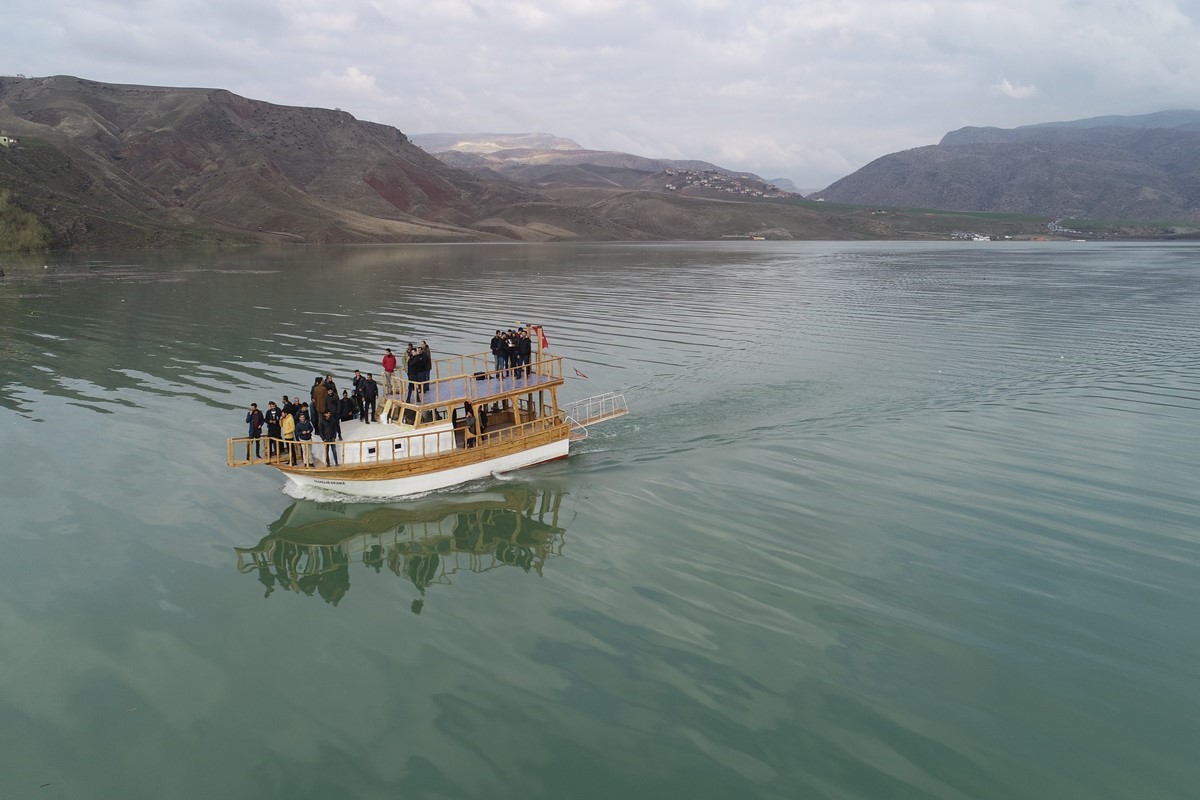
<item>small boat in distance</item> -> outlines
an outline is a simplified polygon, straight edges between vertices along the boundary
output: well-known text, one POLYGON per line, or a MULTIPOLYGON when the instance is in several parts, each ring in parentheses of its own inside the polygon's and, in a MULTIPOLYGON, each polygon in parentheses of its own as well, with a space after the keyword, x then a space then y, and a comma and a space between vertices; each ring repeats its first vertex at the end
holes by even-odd
POLYGON ((588 426, 628 413, 623 394, 610 393, 578 401, 566 410, 560 406, 558 393, 563 384, 563 357, 547 353, 536 335, 530 364, 497 370, 490 368, 494 357, 488 352, 444 358, 433 362, 429 381, 416 382, 421 391, 384 393, 377 423, 369 424, 354 420, 341 423, 342 440, 330 444, 315 438, 307 443, 265 437, 229 437, 227 452, 229 467, 268 465, 281 471, 293 483, 302 487, 314 486, 353 496, 379 498, 424 493, 568 456, 570 441, 586 438, 588 426), (467 408, 473 409, 475 425, 471 428, 467 408), (336 449, 327 460, 328 446, 336 449))

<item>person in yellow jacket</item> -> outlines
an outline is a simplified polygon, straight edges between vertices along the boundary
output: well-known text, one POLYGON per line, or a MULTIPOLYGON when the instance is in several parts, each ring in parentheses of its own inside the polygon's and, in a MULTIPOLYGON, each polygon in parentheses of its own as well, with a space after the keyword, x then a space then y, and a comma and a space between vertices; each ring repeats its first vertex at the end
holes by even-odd
MULTIPOLYGON (((295 420, 293 416, 289 414, 283 414, 280 422, 281 432, 281 436, 285 443, 286 448, 290 451, 290 462, 292 466, 296 465, 297 448, 295 442, 295 420)), ((280 455, 282 459, 283 454, 281 449, 280 455)))

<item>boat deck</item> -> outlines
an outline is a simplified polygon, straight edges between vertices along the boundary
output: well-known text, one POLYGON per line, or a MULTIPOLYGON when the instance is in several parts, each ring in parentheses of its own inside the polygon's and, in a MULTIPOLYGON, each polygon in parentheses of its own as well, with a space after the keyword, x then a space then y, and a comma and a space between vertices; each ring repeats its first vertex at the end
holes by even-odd
MULTIPOLYGON (((434 378, 427 382, 428 390, 422 396, 420 402, 404 402, 404 393, 383 394, 383 401, 389 399, 406 407, 422 409, 455 404, 467 401, 486 403, 517 392, 534 392, 562 382, 561 376, 534 373, 527 376, 515 377, 510 369, 502 375, 494 371, 486 373, 484 379, 460 375, 443 378, 434 378)), ((419 386, 420 382, 405 381, 405 394, 410 384, 414 383, 419 386)))

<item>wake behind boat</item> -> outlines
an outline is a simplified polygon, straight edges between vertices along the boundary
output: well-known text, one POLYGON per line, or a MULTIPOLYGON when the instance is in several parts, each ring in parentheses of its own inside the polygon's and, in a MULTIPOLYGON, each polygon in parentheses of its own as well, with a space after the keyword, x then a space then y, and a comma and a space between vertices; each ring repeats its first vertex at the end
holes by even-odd
POLYGON ((385 391, 378 422, 370 424, 354 420, 341 423, 341 441, 330 443, 318 440, 303 442, 271 437, 233 437, 228 440, 228 465, 235 467, 263 464, 279 469, 293 483, 302 487, 315 486, 354 496, 378 498, 423 493, 566 457, 572 440, 585 438, 587 426, 628 413, 624 397, 616 392, 579 401, 566 411, 560 406, 558 394, 563 384, 563 357, 546 353, 539 336, 528 364, 493 369, 491 352, 449 357, 432 362, 428 380, 416 382, 418 391, 385 391))

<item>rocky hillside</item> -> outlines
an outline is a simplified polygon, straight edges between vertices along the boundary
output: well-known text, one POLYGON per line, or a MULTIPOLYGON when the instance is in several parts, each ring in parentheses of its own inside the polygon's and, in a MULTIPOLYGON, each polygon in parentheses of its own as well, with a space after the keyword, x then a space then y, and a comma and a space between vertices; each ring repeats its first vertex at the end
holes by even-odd
POLYGON ((947 134, 939 144, 884 156, 815 195, 830 201, 853 204, 1002 212, 1110 220, 1136 220, 1200 224, 1200 111, 1173 111, 1134 117, 1105 117, 1008 129, 966 128, 947 134))
POLYGON ((764 186, 768 183, 756 175, 729 170, 707 162, 696 160, 657 159, 616 151, 600 151, 583 148, 571 140, 542 133, 497 134, 493 133, 441 133, 413 135, 412 141, 449 165, 483 178, 508 180, 518 184, 541 188, 564 188, 574 186, 607 186, 631 189, 656 189, 665 186, 664 175, 670 172, 709 173, 764 186))
POLYGON ((65 76, 42 78, 0 78, 0 128, 20 140, 17 146, 0 148, 0 189, 10 190, 13 201, 39 218, 56 247, 167 244, 196 240, 266 240, 309 242, 528 240, 563 239, 634 239, 643 237, 584 210, 568 215, 549 207, 543 196, 509 183, 488 182, 454 170, 416 147, 396 128, 358 120, 342 111, 282 106, 240 97, 226 91, 104 84, 65 76), (498 216, 524 207, 529 226, 494 224, 498 216))
MULTIPOLYGON (((290 107, 244 98, 223 90, 104 84, 72 77, 0 78, 0 252, 37 248, 171 246, 195 242, 326 243, 468 241, 593 241, 671 239, 865 239, 946 238, 962 230, 1005 236, 1046 235, 1046 218, 893 212, 810 201, 769 186, 756 176, 724 170, 706 162, 655 160, 629 154, 585 150, 572 141, 545 134, 487 134, 471 143, 453 134, 452 149, 435 158, 393 127, 358 120, 339 110, 290 107)), ((994 142, 962 146, 987 148, 1028 146, 994 142)), ((1160 230, 1126 230, 1119 235, 1162 235, 1160 230)), ((1160 128, 1125 132, 1153 138, 1160 128)), ((969 207, 978 200, 970 197, 948 207, 969 207)), ((1182 165, 1195 150, 1178 154, 1182 165)))
POLYGON ((413 134, 410 138, 416 144, 431 153, 450 151, 489 153, 505 150, 518 149, 561 150, 583 150, 581 146, 572 140, 547 133, 474 133, 470 134, 448 133, 431 133, 429 134, 413 134))

